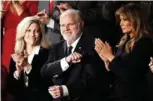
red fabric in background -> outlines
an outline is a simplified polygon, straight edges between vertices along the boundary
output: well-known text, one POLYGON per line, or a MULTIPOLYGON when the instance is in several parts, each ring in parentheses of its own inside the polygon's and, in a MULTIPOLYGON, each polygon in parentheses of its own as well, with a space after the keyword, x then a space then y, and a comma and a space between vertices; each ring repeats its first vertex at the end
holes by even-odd
POLYGON ((49 7, 49 12, 52 12, 54 1, 52 0, 50 0, 49 7))

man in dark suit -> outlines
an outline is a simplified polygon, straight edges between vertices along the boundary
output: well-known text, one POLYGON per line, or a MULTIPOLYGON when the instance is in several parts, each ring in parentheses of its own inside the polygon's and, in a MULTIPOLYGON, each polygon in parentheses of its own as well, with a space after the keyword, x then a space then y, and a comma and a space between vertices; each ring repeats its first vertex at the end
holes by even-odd
POLYGON ((105 73, 104 68, 100 67, 103 65, 102 62, 97 62, 98 57, 97 59, 95 52, 94 51, 94 38, 91 37, 82 32, 82 30, 84 23, 80 16, 80 12, 78 10, 70 9, 63 12, 60 17, 60 25, 61 33, 65 41, 62 41, 51 46, 50 53, 48 60, 44 65, 41 70, 42 75, 49 80, 53 80, 54 85, 50 86, 48 90, 49 92, 56 101, 100 101, 104 100, 106 101, 108 92, 108 85, 106 71, 105 73), (68 53, 69 48, 67 47, 72 47, 71 50, 72 48, 70 55, 68 53))

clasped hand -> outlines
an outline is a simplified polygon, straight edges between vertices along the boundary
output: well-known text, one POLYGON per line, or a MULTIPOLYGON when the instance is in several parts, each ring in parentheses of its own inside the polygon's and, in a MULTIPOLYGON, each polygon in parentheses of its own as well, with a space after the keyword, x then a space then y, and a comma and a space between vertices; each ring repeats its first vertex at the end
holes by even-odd
POLYGON ((108 71, 110 71, 109 67, 109 63, 113 60, 115 56, 113 54, 111 46, 108 44, 110 43, 104 42, 103 41, 99 39, 95 39, 95 49, 101 59, 104 61, 105 67, 107 70, 108 71))
POLYGON ((108 44, 110 43, 104 42, 103 41, 99 39, 95 39, 95 49, 98 54, 102 59, 103 60, 107 60, 112 61, 113 57, 114 57, 111 46, 108 44))
POLYGON ((73 52, 73 53, 66 57, 66 61, 69 63, 77 63, 81 62, 82 55, 81 54, 77 52, 73 52))

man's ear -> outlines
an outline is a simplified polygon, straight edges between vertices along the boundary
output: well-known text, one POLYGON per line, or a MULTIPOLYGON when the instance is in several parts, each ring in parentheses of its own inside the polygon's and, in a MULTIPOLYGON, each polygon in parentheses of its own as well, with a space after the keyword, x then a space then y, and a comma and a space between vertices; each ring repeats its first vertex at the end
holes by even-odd
POLYGON ((81 21, 80 23, 80 27, 83 28, 84 26, 84 21, 81 21))

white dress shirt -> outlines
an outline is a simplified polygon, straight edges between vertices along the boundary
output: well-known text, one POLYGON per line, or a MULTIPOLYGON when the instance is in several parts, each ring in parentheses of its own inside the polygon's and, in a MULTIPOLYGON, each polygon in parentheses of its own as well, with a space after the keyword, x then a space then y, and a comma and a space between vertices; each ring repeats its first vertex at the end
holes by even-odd
POLYGON ((47 27, 54 29, 54 25, 55 21, 51 18, 50 17, 49 24, 48 22, 47 27))

